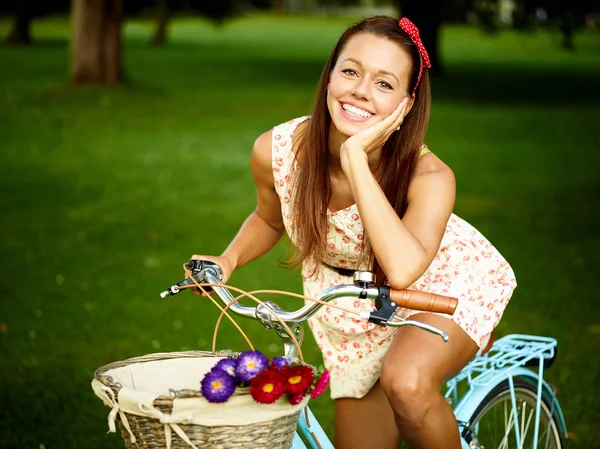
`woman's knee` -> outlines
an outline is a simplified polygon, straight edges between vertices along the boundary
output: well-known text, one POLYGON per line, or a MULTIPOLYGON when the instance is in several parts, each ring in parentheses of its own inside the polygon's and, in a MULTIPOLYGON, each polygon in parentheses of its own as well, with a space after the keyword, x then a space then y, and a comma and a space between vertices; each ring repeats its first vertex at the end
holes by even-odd
POLYGON ((380 383, 395 413, 400 420, 416 425, 423 422, 431 409, 439 399, 439 387, 433 379, 408 364, 406 368, 401 368, 388 366, 384 363, 382 369, 380 383))

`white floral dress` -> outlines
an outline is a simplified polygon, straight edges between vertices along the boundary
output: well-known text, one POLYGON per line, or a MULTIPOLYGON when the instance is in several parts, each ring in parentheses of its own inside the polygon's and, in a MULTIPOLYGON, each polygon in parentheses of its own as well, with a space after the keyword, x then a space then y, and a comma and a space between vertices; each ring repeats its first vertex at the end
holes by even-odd
MULTIPOLYGON (((490 334, 499 321, 516 285, 514 274, 508 263, 486 238, 467 222, 452 214, 448 222, 438 254, 423 275, 408 288, 456 297, 460 300, 452 319, 481 347, 485 346, 490 334)), ((323 356, 325 365, 331 373, 331 398, 353 397, 359 398, 365 395, 379 378, 383 359, 397 329, 386 328, 356 319, 337 309, 325 306, 321 311, 310 319, 309 323, 323 356)), ((327 211, 327 251, 323 261, 327 265, 354 270, 369 270, 368 266, 360 258, 363 241, 363 228, 356 204, 335 212, 327 211)), ((275 187, 281 201, 283 221, 288 234, 293 241, 293 223, 290 207, 292 192, 290 184, 294 171, 298 169, 292 149, 292 135, 297 126, 309 117, 301 117, 277 126, 272 130, 272 164, 275 187)), ((303 266, 304 294, 311 297, 334 285, 352 283, 352 277, 342 275, 323 264, 311 277, 313 267, 303 266)), ((339 298, 332 303, 358 311, 373 311, 373 301, 351 298, 339 298)), ((418 312, 399 308, 398 315, 406 318, 418 312)))

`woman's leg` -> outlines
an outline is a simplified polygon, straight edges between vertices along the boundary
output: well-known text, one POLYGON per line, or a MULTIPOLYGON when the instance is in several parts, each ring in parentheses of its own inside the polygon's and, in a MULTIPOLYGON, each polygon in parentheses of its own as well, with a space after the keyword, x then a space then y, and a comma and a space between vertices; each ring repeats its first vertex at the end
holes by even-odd
POLYGON ((395 413, 395 420, 403 439, 411 449, 460 449, 460 439, 457 423, 451 408, 440 392, 441 384, 458 373, 477 354, 478 348, 474 341, 456 324, 447 318, 432 314, 417 314, 410 319, 427 323, 447 332, 450 338, 447 344, 438 336, 414 327, 406 327, 400 328, 384 359, 380 381, 383 389, 395 413))
POLYGON ((369 392, 362 398, 344 398, 335 400, 335 449, 398 449, 400 442, 400 435, 395 422, 394 413, 385 394, 382 389, 378 381, 369 392))

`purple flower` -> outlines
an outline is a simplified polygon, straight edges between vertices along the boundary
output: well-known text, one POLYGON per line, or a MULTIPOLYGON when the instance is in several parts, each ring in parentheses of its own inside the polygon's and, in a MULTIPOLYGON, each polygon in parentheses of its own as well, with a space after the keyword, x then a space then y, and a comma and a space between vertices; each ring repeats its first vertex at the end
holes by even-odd
POLYGON ((221 360, 212 368, 215 369, 221 369, 226 372, 233 377, 235 376, 235 371, 237 364, 236 360, 232 358, 225 358, 221 360))
POLYGON ((201 382, 201 391, 203 395, 209 402, 216 403, 221 403, 227 401, 234 391, 236 387, 236 383, 233 377, 223 370, 213 368, 203 379, 201 382))
POLYGON ((274 366, 278 369, 283 368, 281 367, 289 365, 293 362, 291 360, 283 356, 273 357, 273 362, 274 366))
POLYGON ((237 365, 235 372, 236 377, 242 382, 248 383, 263 370, 267 368, 269 362, 267 357, 259 351, 247 351, 240 354, 237 359, 237 365))

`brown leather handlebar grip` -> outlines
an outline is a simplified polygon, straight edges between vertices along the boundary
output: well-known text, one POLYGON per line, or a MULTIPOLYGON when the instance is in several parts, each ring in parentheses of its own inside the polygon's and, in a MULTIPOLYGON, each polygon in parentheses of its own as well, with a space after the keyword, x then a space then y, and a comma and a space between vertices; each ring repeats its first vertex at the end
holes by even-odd
POLYGON ((390 289, 390 299, 398 305, 398 306, 410 309, 430 312, 443 313, 451 315, 453 314, 457 306, 458 302, 457 298, 445 296, 427 292, 412 290, 398 290, 390 289))

